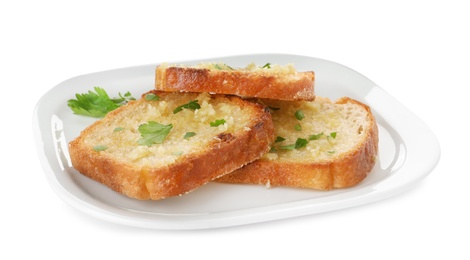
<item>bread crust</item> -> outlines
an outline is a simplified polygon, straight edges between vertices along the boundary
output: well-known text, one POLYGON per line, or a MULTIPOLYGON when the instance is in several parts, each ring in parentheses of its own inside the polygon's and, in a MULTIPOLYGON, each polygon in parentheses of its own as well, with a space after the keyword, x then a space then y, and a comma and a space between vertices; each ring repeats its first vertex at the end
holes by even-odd
POLYGON ((258 73, 254 72, 233 70, 229 71, 221 70, 212 70, 204 68, 156 66, 155 89, 165 91, 200 92, 206 92, 222 94, 232 94, 247 97, 265 98, 283 100, 315 100, 314 88, 315 76, 314 71, 300 72, 293 74, 258 73))
POLYGON ((375 118, 368 106, 358 101, 344 96, 335 102, 337 104, 354 103, 364 108, 371 123, 368 131, 358 145, 339 158, 331 161, 323 162, 311 162, 307 161, 294 163, 263 159, 258 160, 235 171, 216 180, 218 182, 229 183, 260 184, 268 186, 284 186, 306 188, 321 190, 330 190, 336 188, 345 188, 353 186, 364 180, 374 167, 378 150, 378 129, 375 118))
MULTIPOLYGON (((200 152, 180 156, 174 163, 161 167, 137 167, 132 164, 127 164, 103 153, 94 151, 93 148, 84 144, 84 138, 97 127, 105 122, 99 120, 87 128, 75 139, 69 143, 69 151, 73 167, 84 175, 105 185, 116 191, 132 198, 144 200, 150 199, 157 200, 187 193, 212 180, 235 170, 259 158, 268 151, 274 137, 274 128, 269 111, 263 106, 247 101, 235 96, 214 95, 214 98, 224 98, 234 103, 251 109, 252 115, 249 129, 231 134, 219 134, 210 144, 208 148, 200 152)), ((109 113, 107 117, 114 117, 125 109, 132 109, 132 104, 139 101, 134 101, 109 113)), ((151 91, 162 98, 169 93, 151 91)))

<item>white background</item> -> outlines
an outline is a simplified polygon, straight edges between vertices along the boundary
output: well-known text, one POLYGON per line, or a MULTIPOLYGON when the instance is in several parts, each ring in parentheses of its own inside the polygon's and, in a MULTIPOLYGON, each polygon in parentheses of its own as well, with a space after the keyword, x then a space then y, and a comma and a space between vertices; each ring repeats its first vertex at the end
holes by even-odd
POLYGON ((195 1, 154 3, 150 1, 43 1, 3 1, 0 5, 0 32, 1 136, 2 150, 0 236, 2 240, 0 259, 100 259, 153 259, 172 258, 203 259, 277 258, 342 259, 351 258, 376 259, 469 259, 469 223, 470 173, 468 167, 469 128, 467 123, 470 58, 469 39, 470 10, 463 1, 313 1, 309 4, 305 1, 195 1), (442 153, 439 164, 429 176, 412 189, 390 199, 349 209, 279 221, 236 227, 196 231, 161 231, 127 227, 98 220, 71 207, 55 194, 47 182, 38 158, 32 132, 32 118, 35 105, 39 98, 55 85, 74 76, 111 69, 169 61, 187 60, 250 53, 281 53, 305 55, 335 61, 364 74, 420 117, 433 131, 439 139, 442 153))

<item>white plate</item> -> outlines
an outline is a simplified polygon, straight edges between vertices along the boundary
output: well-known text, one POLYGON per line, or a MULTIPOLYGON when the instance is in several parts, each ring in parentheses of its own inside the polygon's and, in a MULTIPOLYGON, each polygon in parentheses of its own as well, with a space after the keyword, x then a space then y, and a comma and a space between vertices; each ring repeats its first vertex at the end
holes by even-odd
MULTIPOLYGON (((328 191, 323 191, 278 187, 268 189, 262 186, 210 183, 186 195, 158 201, 140 201, 125 197, 90 179, 79 174, 71 165, 68 153, 67 144, 96 119, 74 115, 68 107, 67 100, 73 98, 76 93, 84 93, 96 86, 103 87, 112 97, 130 91, 135 98, 149 90, 153 89, 155 64, 106 71, 76 77, 63 82, 53 88, 39 100, 34 115, 34 131, 40 158, 48 180, 54 191, 69 204, 97 218, 116 223, 139 227, 161 229, 203 229, 247 224, 331 211, 377 201, 397 194, 411 187, 428 175, 437 164, 440 154, 440 149, 437 139, 424 123, 406 108, 364 76, 342 65, 329 61, 310 57, 279 54, 259 54, 208 59, 207 61, 221 61, 236 67, 242 67, 251 62, 258 64, 275 63, 283 65, 293 63, 298 70, 313 70, 316 74, 316 94, 334 99, 343 96, 348 96, 368 104, 375 115, 379 126, 379 158, 375 167, 369 176, 361 183, 353 188, 328 191)), ((201 61, 184 62, 193 64, 201 61)))

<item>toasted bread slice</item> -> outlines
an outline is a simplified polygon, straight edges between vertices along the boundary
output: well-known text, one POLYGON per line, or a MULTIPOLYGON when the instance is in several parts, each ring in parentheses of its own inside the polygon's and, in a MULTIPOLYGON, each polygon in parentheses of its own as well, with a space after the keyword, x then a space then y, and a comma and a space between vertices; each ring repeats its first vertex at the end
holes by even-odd
POLYGON ((270 112, 262 105, 247 101, 235 96, 211 95, 204 93, 171 93, 152 91, 133 101, 109 113, 102 119, 89 126, 75 139, 69 143, 69 150, 73 166, 81 173, 129 197, 144 200, 149 199, 156 200, 187 193, 210 181, 257 159, 269 150, 274 138, 274 130, 270 112))
POLYGON ((323 190, 348 187, 355 185, 362 181, 372 169, 375 163, 378 150, 378 127, 369 107, 362 103, 347 97, 339 99, 333 104, 329 99, 318 97, 312 102, 288 102, 269 100, 263 101, 269 106, 275 108, 272 115, 277 136, 276 141, 271 151, 258 160, 218 179, 217 182, 262 184, 268 186, 284 186, 308 188, 323 190))
POLYGON ((274 65, 259 67, 252 63, 245 68, 240 68, 234 69, 222 63, 206 63, 195 66, 182 66, 163 64, 156 67, 155 89, 165 91, 204 92, 223 94, 232 94, 247 97, 266 98, 282 100, 314 100, 315 96, 314 91, 314 87, 315 75, 313 71, 299 72, 290 64, 286 66, 274 65))

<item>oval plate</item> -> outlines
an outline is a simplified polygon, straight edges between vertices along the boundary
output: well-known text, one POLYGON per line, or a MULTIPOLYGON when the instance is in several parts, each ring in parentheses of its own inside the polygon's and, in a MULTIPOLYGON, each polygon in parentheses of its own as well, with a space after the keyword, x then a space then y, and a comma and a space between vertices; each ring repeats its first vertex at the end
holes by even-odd
POLYGON ((84 93, 96 86, 104 88, 112 98, 128 91, 136 98, 154 88, 155 70, 156 64, 125 68, 84 75, 69 79, 52 88, 39 100, 34 113, 34 134, 41 161, 48 180, 54 191, 64 200, 72 206, 97 218, 115 223, 145 228, 178 230, 187 229, 204 229, 240 225, 294 217, 341 209, 372 202, 390 197, 408 189, 427 176, 439 162, 440 148, 437 139, 427 126, 411 112, 371 81, 356 71, 334 62, 311 57, 282 54, 257 54, 215 58, 194 61, 174 62, 178 63, 195 64, 200 62, 220 61, 235 67, 243 67, 252 62, 258 64, 282 64, 293 63, 298 71, 313 70, 316 75, 315 91, 318 96, 328 97, 333 100, 343 96, 348 96, 369 105, 376 118, 379 129, 379 157, 374 169, 364 181, 353 188, 324 191, 278 187, 268 189, 263 186, 210 183, 186 195, 158 201, 141 201, 128 198, 78 173, 71 165, 67 144, 96 119, 74 115, 67 105, 67 100, 74 98, 76 93, 84 93))

